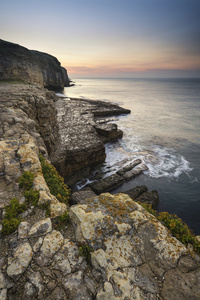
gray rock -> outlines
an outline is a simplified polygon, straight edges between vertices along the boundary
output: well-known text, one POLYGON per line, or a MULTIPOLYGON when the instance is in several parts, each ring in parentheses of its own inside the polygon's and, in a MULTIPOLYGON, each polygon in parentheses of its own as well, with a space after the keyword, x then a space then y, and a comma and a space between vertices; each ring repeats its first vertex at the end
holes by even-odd
POLYGON ((138 186, 130 190, 122 192, 130 196, 130 199, 131 197, 134 201, 135 200, 142 194, 148 190, 146 186, 138 186))
POLYGON ((30 299, 30 297, 33 297, 36 293, 36 289, 32 283, 28 282, 27 281, 24 287, 23 299, 25 300, 26 299, 30 299))
POLYGON ((9 257, 8 261, 8 265, 7 272, 8 276, 12 278, 13 279, 18 279, 26 269, 28 266, 32 258, 33 253, 30 244, 27 242, 23 244, 19 246, 18 246, 14 253, 13 257, 9 257))
POLYGON ((21 222, 18 227, 18 237, 19 239, 26 238, 28 236, 29 228, 30 230, 30 225, 29 223, 24 221, 25 222, 21 222))
POLYGON ((36 254, 40 249, 41 247, 43 242, 43 238, 41 237, 39 237, 39 238, 36 242, 33 247, 33 250, 36 254))
POLYGON ((44 266, 45 265, 50 261, 55 254, 60 249, 64 242, 64 239, 62 235, 59 231, 55 231, 55 230, 46 235, 43 241, 42 247, 40 249, 39 256, 35 258, 36 261, 38 265, 44 266))
POLYGON ((84 203, 84 199, 91 198, 97 195, 88 187, 86 187, 84 188, 79 191, 72 193, 71 198, 70 196, 71 200, 70 200, 72 204, 82 204, 84 203))
POLYGON ((3 289, 7 287, 6 280, 4 274, 0 272, 0 289, 3 289))
POLYGON ((92 183, 88 185, 94 192, 95 193, 98 195, 102 193, 108 192, 111 191, 120 186, 124 183, 124 178, 116 174, 114 174, 110 176, 98 181, 92 183))
POLYGON ((2 300, 6 300, 7 298, 7 289, 6 288, 1 290, 0 291, 0 299, 2 300))
POLYGON ((142 163, 142 160, 140 159, 138 159, 134 161, 125 166, 118 171, 117 172, 118 175, 122 176, 127 172, 131 170, 137 166, 142 163))
POLYGON ((39 296, 42 295, 43 290, 44 292, 43 280, 40 273, 39 272, 36 272, 32 273, 32 274, 28 276, 28 278, 33 286, 34 286, 39 296))
POLYGON ((83 283, 83 272, 81 271, 69 275, 65 280, 64 283, 64 287, 65 291, 69 294, 69 298, 71 299, 82 300, 88 300, 92 299, 92 296, 90 296, 85 285, 83 283))
POLYGON ((154 190, 155 191, 148 192, 148 191, 143 193, 134 200, 141 202, 142 203, 148 204, 151 204, 153 209, 156 210, 159 203, 159 197, 158 192, 154 190))
POLYGON ((27 234, 31 237, 32 236, 40 236, 45 235, 50 232, 52 231, 52 223, 50 218, 46 218, 48 219, 42 220, 40 221, 35 224, 31 227, 29 233, 27 234))

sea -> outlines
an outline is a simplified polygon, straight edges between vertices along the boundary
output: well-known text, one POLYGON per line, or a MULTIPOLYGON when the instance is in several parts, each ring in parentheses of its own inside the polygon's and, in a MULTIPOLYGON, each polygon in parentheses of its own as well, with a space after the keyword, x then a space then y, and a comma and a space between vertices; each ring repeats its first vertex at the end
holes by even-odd
MULTIPOLYGON (((68 97, 74 97, 88 99, 107 101, 118 104, 123 107, 131 110, 131 114, 116 117, 110 121, 117 124, 119 129, 123 130, 123 138, 114 143, 106 144, 106 162, 100 166, 103 176, 107 176, 115 172, 118 165, 126 159, 130 161, 140 158, 147 165, 148 170, 115 190, 112 193, 122 192, 140 185, 146 185, 149 191, 154 190, 158 191, 160 200, 158 211, 166 211, 176 215, 186 222, 196 235, 200 235, 200 79, 173 79, 113 79, 109 78, 91 79, 80 79, 76 78, 74 86, 65 88, 63 93, 68 97)), ((79 183, 77 188, 81 188, 85 184, 92 181, 92 176, 79 183)))

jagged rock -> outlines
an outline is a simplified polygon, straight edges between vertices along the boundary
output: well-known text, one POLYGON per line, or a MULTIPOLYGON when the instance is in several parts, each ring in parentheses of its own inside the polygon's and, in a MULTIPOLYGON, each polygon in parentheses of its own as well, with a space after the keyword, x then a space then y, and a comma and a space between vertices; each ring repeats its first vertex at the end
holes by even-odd
POLYGON ((153 190, 154 191, 148 192, 148 191, 143 193, 135 199, 137 200, 135 201, 138 201, 142 203, 149 204, 151 204, 153 209, 156 210, 159 202, 159 196, 157 191, 153 190))
POLYGON ((134 200, 138 199, 136 198, 138 197, 142 194, 146 192, 148 190, 146 186, 138 186, 130 190, 122 192, 130 196, 130 198, 132 198, 134 200))
POLYGON ((24 288, 23 299, 25 299, 23 300, 28 299, 36 294, 36 289, 33 285, 32 283, 28 282, 27 281, 24 288))
POLYGON ((124 178, 116 174, 114 174, 110 176, 105 178, 98 181, 96 181, 88 185, 94 192, 95 193, 98 195, 104 192, 107 192, 111 191, 120 186, 124 183, 124 178))
POLYGON ((20 239, 25 238, 29 235, 28 234, 30 228, 30 224, 27 222, 21 222, 18 227, 18 238, 20 239))
POLYGON ((117 140, 122 138, 123 136, 123 132, 121 130, 117 129, 117 125, 115 124, 99 124, 94 126, 101 139, 104 144, 109 142, 113 142, 117 140))
POLYGON ((131 170, 137 166, 142 163, 142 160, 140 159, 138 159, 134 161, 125 166, 118 171, 116 173, 121 176, 122 176, 127 172, 131 170))
POLYGON ((103 284, 100 288, 97 293, 96 299, 114 299, 118 297, 121 299, 145 299, 147 294, 149 299, 156 299, 160 293, 160 287, 162 286, 162 293, 163 299, 182 299, 187 299, 191 298, 198 299, 196 286, 194 282, 194 278, 199 278, 200 268, 198 264, 198 260, 193 257, 183 244, 170 235, 169 231, 152 215, 150 214, 125 194, 109 195, 111 194, 102 194, 91 199, 84 199, 84 204, 70 207, 70 214, 76 233, 76 239, 82 242, 86 242, 93 247, 94 251, 91 254, 91 262, 94 269, 102 274, 103 284), (184 283, 188 282, 188 285, 183 288, 187 297, 184 298, 184 294, 181 290, 181 284, 180 275, 184 283), (175 288, 177 284, 177 289, 169 288, 169 284, 175 288), (172 275, 167 274, 173 274, 173 284, 171 279, 172 275), (190 293, 188 288, 190 285, 190 293))
POLYGON ((90 296, 84 284, 83 283, 83 273, 82 271, 78 271, 78 272, 72 274, 68 276, 66 280, 64 282, 64 287, 69 296, 70 299, 85 300, 91 300, 92 298, 91 294, 90 296), (81 294, 80 292, 81 290, 81 294))
POLYGON ((72 193, 71 197, 70 195, 70 200, 72 204, 82 204, 84 201, 84 199, 91 198, 97 195, 88 187, 86 187, 84 188, 79 191, 72 193))
POLYGON ((19 45, 4 41, 0 39, 0 58, 1 66, 0 75, 0 79, 20 79, 26 82, 31 83, 35 83, 51 88, 62 88, 65 86, 69 86, 69 81, 66 70, 60 66, 59 61, 54 57, 48 54, 36 51, 30 50, 19 45))
POLYGON ((3 289, 7 287, 6 280, 4 274, 0 272, 0 289, 3 289))
POLYGON ((0 291, 0 299, 2 300, 6 300, 7 298, 7 289, 3 289, 1 290, 0 291))
POLYGON ((29 237, 34 236, 38 236, 45 235, 50 232, 52 231, 52 223, 50 218, 46 218, 48 219, 42 220, 40 221, 35 224, 30 228, 29 233, 28 232, 29 237))
POLYGON ((40 249, 41 247, 43 242, 43 238, 41 236, 36 242, 33 247, 33 250, 36 254, 40 249))
POLYGON ((39 297, 41 296, 44 289, 43 282, 40 272, 36 272, 32 273, 32 274, 28 276, 28 278, 31 283, 35 288, 39 297))
POLYGON ((55 230, 46 235, 43 241, 42 247, 40 249, 39 255, 35 259, 38 265, 44 266, 45 265, 51 260, 54 255, 60 248, 63 244, 64 243, 64 239, 62 235, 59 231, 55 231, 55 230))
MULTIPOLYGON (((59 99, 56 103, 58 114, 59 131, 61 139, 61 145, 57 146, 56 156, 51 158, 52 163, 54 164, 59 172, 65 179, 67 184, 72 185, 78 180, 77 177, 73 177, 77 172, 80 177, 82 176, 78 173, 81 169, 84 173, 96 164, 104 162, 105 158, 105 148, 103 143, 94 126, 99 126, 95 121, 95 116, 96 114, 100 115, 106 113, 111 115, 118 114, 129 113, 131 112, 111 103, 99 101, 92 101, 72 98, 66 101, 59 99)), ((111 130, 112 134, 117 138, 121 137, 118 130, 111 130)), ((107 125, 109 126, 116 127, 116 125, 107 125)))
POLYGON ((17 280, 20 276, 25 271, 29 264, 32 258, 33 252, 31 247, 29 243, 27 242, 18 247, 15 251, 14 254, 14 256, 9 258, 8 263, 7 273, 10 278, 17 280))
POLYGON ((125 181, 129 181, 130 180, 136 176, 137 176, 143 172, 144 171, 148 170, 148 168, 145 164, 141 164, 137 166, 131 170, 124 173, 123 176, 123 177, 125 181))

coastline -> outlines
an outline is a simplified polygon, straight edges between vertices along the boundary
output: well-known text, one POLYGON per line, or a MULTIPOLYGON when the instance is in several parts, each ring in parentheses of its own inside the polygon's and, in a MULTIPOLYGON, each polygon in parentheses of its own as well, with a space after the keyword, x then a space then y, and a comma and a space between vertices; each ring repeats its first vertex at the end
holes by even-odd
MULTIPOLYGON (((187 248, 179 241, 171 235, 169 230, 144 208, 125 194, 112 195, 108 193, 103 193, 98 196, 85 190, 85 195, 76 195, 76 200, 82 198, 80 202, 69 207, 68 203, 64 203, 60 194, 53 195, 49 186, 45 181, 39 152, 47 159, 58 155, 61 140, 59 134, 60 130, 66 139, 66 130, 73 129, 71 133, 73 137, 75 127, 82 130, 84 134, 79 147, 71 148, 67 155, 80 153, 84 147, 84 158, 87 159, 87 153, 90 146, 90 138, 85 145, 85 132, 92 134, 92 143, 95 136, 103 150, 104 145, 99 136, 103 132, 109 135, 117 130, 115 126, 108 130, 102 129, 95 130, 96 123, 92 111, 97 111, 98 121, 101 109, 104 113, 102 121, 110 112, 108 105, 89 103, 80 109, 80 102, 76 100, 67 101, 69 105, 63 106, 63 100, 58 101, 54 93, 37 86, 23 85, 6 86, 6 91, 0 84, 1 134, 0 149, 1 183, 2 191, 1 195, 0 218, 1 222, 4 226, 0 225, 0 296, 2 300, 13 299, 71 299, 78 298, 90 300, 95 299, 128 299, 140 297, 140 299, 161 297, 165 300, 169 300, 175 297, 192 296, 198 300, 198 287, 195 280, 199 280, 200 264, 200 259, 191 246, 187 248), (13 213, 20 225, 8 235, 4 235, 5 224, 11 222, 13 213), (29 186, 28 194, 23 191, 19 184, 22 178, 26 178, 25 187, 29 186), (38 196, 38 204, 28 201, 29 194, 38 196), (32 175, 32 182, 27 182, 27 174, 32 175), (176 285, 177 289, 172 288, 171 277, 176 285), (61 120, 66 127, 62 127, 57 120, 61 120), (55 104, 60 106, 58 116, 55 104), (15 202, 14 213, 10 204, 15 202), (68 125, 72 121, 72 128, 68 125), (86 126, 87 131, 82 129, 86 126)), ((59 180, 63 185, 63 179, 56 172, 51 164, 46 160, 49 167, 48 177, 53 170, 53 176, 56 188, 59 180)), ((136 167, 141 161, 120 169, 120 177, 136 167)), ((134 198, 142 192, 147 193, 144 188, 133 192, 129 195, 134 198)), ((76 155, 74 164, 81 163, 80 155, 76 155)), ((80 138, 80 131, 76 141, 80 138)), ((115 106, 117 113, 119 108, 115 106)))

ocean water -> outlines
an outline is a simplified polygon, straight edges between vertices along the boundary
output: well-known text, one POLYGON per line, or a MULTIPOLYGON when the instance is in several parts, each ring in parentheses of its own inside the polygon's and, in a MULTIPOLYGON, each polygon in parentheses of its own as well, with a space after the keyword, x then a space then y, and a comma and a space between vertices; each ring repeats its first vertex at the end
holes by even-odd
MULTIPOLYGON (((124 134, 122 139, 115 143, 106 145, 106 161, 101 168, 101 172, 107 176, 115 172, 122 160, 127 159, 131 161, 137 158, 141 158, 148 168, 143 174, 128 182, 113 192, 118 192, 127 190, 139 185, 146 185, 149 190, 157 190, 160 197, 160 203, 157 211, 166 211, 176 214, 185 221, 196 234, 200 234, 200 79, 75 79, 75 86, 69 88, 65 88, 64 93, 70 97, 76 97, 108 101, 116 103, 123 107, 131 109, 131 115, 117 117, 115 121, 119 128, 123 130, 124 134)), ((92 177, 86 181, 92 180, 92 177)))

